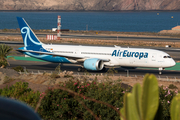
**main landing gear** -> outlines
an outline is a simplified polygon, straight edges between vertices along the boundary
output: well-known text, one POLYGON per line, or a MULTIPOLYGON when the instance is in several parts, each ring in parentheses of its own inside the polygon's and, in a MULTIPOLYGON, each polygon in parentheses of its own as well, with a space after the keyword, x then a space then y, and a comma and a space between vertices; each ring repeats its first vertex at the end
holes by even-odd
POLYGON ((83 67, 78 67, 77 71, 80 72, 84 72, 85 70, 85 68, 83 67))
POLYGON ((105 67, 104 66, 102 70, 100 71, 105 72, 107 71, 105 67))
POLYGON ((164 70, 164 68, 159 68, 159 74, 161 75, 162 74, 162 70, 164 70))
MULTIPOLYGON (((85 72, 87 70, 83 67, 78 67, 77 71, 80 72, 85 72)), ((105 72, 106 72, 106 68, 104 66, 102 70, 100 71, 105 72)))

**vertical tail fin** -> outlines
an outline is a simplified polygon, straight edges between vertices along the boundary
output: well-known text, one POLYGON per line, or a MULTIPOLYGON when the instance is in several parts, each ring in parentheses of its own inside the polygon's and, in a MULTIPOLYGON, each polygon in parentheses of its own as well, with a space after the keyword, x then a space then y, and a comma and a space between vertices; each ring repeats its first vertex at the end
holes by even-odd
POLYGON ((25 18, 17 17, 17 20, 20 28, 21 34, 23 38, 24 45, 27 50, 38 50, 42 49, 42 44, 32 30, 29 26, 24 19, 25 18))

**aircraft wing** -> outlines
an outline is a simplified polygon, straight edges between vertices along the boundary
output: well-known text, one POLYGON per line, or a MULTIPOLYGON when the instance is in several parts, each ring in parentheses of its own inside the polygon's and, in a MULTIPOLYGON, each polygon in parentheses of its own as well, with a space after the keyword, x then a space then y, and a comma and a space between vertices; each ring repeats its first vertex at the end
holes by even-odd
MULTIPOLYGON (((79 55, 69 55, 61 54, 57 53, 59 54, 51 52, 46 52, 36 51, 30 50, 16 49, 17 51, 22 52, 26 52, 37 53, 43 55, 51 55, 55 57, 55 56, 64 57, 70 59, 74 59, 80 61, 78 60, 83 61, 86 59, 89 59, 91 57, 79 55)), ((101 58, 99 59, 105 62, 109 62, 111 60, 107 59, 101 59, 101 58)))

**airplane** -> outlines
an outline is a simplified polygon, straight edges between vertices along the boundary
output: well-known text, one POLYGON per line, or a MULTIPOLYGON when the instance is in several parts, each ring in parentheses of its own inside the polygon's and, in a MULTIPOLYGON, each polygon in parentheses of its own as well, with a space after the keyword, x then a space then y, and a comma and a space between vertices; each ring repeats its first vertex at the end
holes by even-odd
POLYGON ((170 57, 170 55, 162 51, 157 50, 153 49, 135 48, 128 48, 117 46, 112 47, 94 46, 71 45, 61 45, 45 44, 40 41, 32 30, 27 23, 24 18, 20 17, 17 17, 17 19, 20 29, 24 44, 24 47, 18 48, 17 51, 32 57, 50 62, 61 63, 70 63, 79 64, 82 66, 78 68, 78 71, 82 71, 86 69, 86 70, 97 71, 105 70, 105 66, 115 67, 118 66, 126 68, 146 67, 153 68, 159 68, 159 74, 162 74, 162 70, 166 69, 165 68, 174 66, 176 64, 174 60, 170 57))

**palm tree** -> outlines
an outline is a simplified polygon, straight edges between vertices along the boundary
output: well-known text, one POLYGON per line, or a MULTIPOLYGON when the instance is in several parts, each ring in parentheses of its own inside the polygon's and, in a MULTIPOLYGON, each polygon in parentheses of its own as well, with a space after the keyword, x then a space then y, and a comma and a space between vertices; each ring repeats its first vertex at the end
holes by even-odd
POLYGON ((0 67, 3 68, 4 68, 8 65, 10 65, 7 60, 7 56, 13 53, 9 53, 13 50, 13 48, 9 46, 4 44, 0 44, 0 67))

